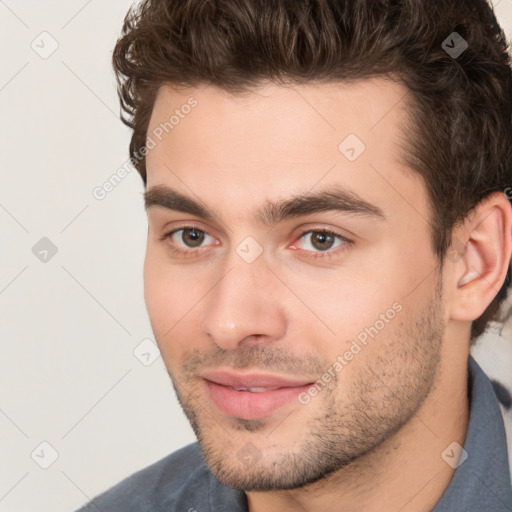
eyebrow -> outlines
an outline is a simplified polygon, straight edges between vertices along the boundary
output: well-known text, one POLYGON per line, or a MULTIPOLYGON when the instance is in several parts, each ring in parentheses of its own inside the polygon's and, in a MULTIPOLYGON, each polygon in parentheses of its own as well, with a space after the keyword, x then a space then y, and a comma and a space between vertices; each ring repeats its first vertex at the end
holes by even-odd
MULTIPOLYGON (((313 192, 304 192, 289 199, 274 201, 267 200, 264 206, 256 211, 256 217, 263 225, 268 226, 290 219, 322 212, 336 211, 379 220, 385 220, 385 215, 379 207, 368 202, 352 191, 337 186, 331 187, 313 192)), ((193 215, 206 220, 216 219, 217 215, 200 202, 188 197, 165 185, 157 185, 144 192, 145 211, 152 207, 160 207, 193 215)))

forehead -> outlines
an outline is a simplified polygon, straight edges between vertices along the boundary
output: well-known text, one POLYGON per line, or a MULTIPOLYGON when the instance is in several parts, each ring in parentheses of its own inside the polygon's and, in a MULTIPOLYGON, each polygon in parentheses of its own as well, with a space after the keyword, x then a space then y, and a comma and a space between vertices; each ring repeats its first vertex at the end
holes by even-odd
POLYGON ((428 216, 426 190, 420 177, 402 163, 401 156, 409 121, 406 89, 400 84, 384 78, 376 78, 352 83, 331 83, 284 86, 268 83, 244 94, 232 94, 212 86, 201 86, 177 91, 169 86, 162 86, 158 93, 147 133, 155 145, 147 156, 148 188, 164 184, 188 194, 192 193, 208 204, 225 208, 230 204, 239 215, 250 207, 258 208, 265 200, 281 199, 294 194, 335 184, 357 193, 383 210, 411 217, 411 213, 418 217, 417 221, 424 224, 428 216))

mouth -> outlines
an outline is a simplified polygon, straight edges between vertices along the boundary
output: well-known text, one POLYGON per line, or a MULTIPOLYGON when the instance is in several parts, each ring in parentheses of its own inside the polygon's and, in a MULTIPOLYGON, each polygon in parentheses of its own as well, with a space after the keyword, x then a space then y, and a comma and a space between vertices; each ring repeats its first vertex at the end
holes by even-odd
POLYGON ((201 375, 207 388, 210 400, 220 412, 230 417, 249 420, 264 419, 294 400, 298 403, 296 399, 299 394, 307 390, 315 381, 310 379, 297 379, 285 376, 256 373, 237 373, 227 370, 213 370, 205 372, 201 375))

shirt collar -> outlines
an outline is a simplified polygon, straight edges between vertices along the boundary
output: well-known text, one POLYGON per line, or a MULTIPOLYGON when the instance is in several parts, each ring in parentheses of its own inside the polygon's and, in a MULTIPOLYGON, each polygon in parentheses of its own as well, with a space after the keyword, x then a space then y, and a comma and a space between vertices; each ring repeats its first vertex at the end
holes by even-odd
POLYGON ((489 379, 473 357, 469 355, 468 364, 468 393, 470 404, 470 415, 464 449, 467 453, 467 459, 462 462, 456 470, 448 487, 432 512, 451 512, 455 510, 462 510, 469 512, 486 510, 496 512, 510 512, 512 508, 512 489, 510 481, 510 471, 506 445, 505 430, 500 408, 489 379))

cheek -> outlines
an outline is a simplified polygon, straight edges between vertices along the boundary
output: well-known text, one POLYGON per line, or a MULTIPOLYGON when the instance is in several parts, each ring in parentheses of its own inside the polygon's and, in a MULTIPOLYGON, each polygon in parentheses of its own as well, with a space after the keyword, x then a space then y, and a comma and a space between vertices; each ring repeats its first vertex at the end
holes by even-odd
POLYGON ((178 325, 179 318, 184 315, 183 309, 185 297, 182 289, 176 285, 176 277, 173 271, 173 267, 166 262, 157 251, 148 246, 144 263, 144 296, 147 309, 153 330, 159 344, 163 336, 167 337, 171 335, 178 325))
POLYGON ((404 269, 399 273, 397 269, 400 265, 388 254, 383 255, 382 249, 379 253, 381 258, 365 256, 349 258, 338 268, 329 270, 307 269, 301 272, 289 272, 284 278, 304 305, 298 304, 295 319, 308 331, 312 331, 311 316, 310 312, 314 313, 318 320, 313 323, 331 337, 335 350, 343 350, 346 340, 352 340, 361 330, 372 325, 379 319, 379 315, 384 313, 403 297, 404 278, 404 269), (310 311, 305 311, 304 306, 310 311))
POLYGON ((154 256, 154 253, 148 245, 146 252, 144 263, 144 271, 143 275, 144 279, 144 296, 146 305, 152 324, 156 323, 161 318, 162 301, 162 293, 168 288, 165 280, 166 276, 163 271, 162 266, 154 256))
POLYGON ((407 264, 407 258, 402 252, 390 247, 387 251, 379 250, 380 258, 359 258, 357 263, 348 262, 346 266, 323 275, 322 280, 315 276, 288 275, 290 286, 303 300, 309 310, 315 313, 316 320, 302 308, 300 312, 308 314, 294 315, 297 324, 296 328, 308 339, 317 341, 316 349, 332 361, 347 352, 347 360, 364 360, 371 352, 395 337, 405 317, 405 311, 415 307, 416 303, 421 304, 426 290, 431 286, 428 278, 423 284, 428 288, 420 287, 415 294, 410 291, 426 278, 424 274, 416 265, 407 264))
POLYGON ((144 295, 146 306, 155 338, 165 360, 168 361, 170 356, 174 359, 182 352, 191 346, 190 340, 198 338, 197 328, 200 311, 199 304, 206 291, 202 289, 201 281, 188 268, 173 266, 160 251, 148 247, 144 263, 144 295))

